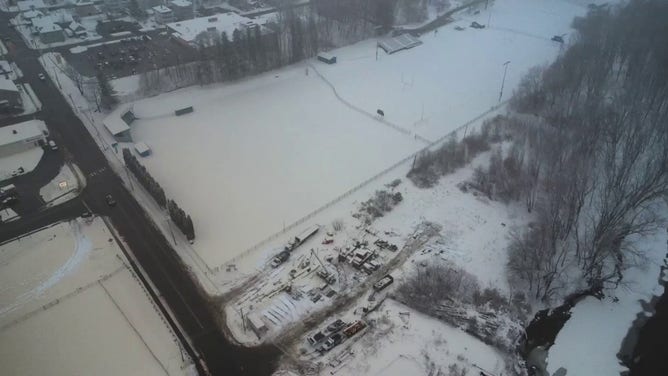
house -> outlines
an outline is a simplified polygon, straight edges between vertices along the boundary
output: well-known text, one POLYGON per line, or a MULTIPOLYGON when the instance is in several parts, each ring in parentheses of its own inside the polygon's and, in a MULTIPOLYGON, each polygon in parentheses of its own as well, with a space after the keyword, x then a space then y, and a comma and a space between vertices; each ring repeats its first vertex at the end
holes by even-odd
POLYGON ((61 42, 65 41, 65 32, 62 26, 66 26, 74 21, 69 13, 57 12, 43 17, 33 18, 31 29, 33 35, 38 35, 42 43, 49 44, 61 42))
POLYGON ((103 123, 105 127, 114 138, 117 142, 131 142, 132 140, 130 129, 130 125, 137 119, 134 114, 131 110, 127 110, 129 111, 124 112, 120 117, 113 114, 104 119, 103 123))
POLYGON ((28 11, 21 13, 21 17, 24 21, 26 23, 30 25, 32 25, 32 20, 36 18, 44 17, 44 13, 39 10, 28 10, 28 11))
POLYGON ((179 21, 184 20, 191 19, 194 17, 193 10, 193 5, 191 1, 185 0, 172 0, 169 4, 169 6, 173 12, 175 21, 179 21))
POLYGON ((87 36, 88 30, 81 24, 77 22, 72 22, 67 26, 67 30, 71 32, 74 37, 84 38, 87 36))
POLYGON ((97 15, 101 13, 100 9, 93 3, 78 3, 74 9, 74 15, 79 19, 90 16, 97 15))
POLYGON ((26 12, 32 10, 38 10, 47 8, 47 7, 43 0, 24 0, 22 1, 18 1, 16 4, 17 8, 20 13, 26 12))
POLYGON ((0 156, 4 157, 37 147, 45 143, 48 133, 44 122, 40 120, 30 120, 28 121, 0 128, 0 156))
POLYGON ((163 5, 159 5, 152 8, 155 17, 155 21, 161 24, 166 24, 174 21, 174 15, 173 11, 169 8, 163 5))
POLYGON ((13 81, 8 78, 0 77, 0 111, 7 112, 19 112, 23 110, 23 106, 21 96, 19 90, 13 81))

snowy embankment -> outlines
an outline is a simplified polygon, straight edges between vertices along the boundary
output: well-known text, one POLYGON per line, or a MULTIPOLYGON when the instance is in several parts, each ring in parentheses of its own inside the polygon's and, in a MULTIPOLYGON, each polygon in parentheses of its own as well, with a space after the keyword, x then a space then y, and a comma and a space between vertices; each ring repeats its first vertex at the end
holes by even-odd
POLYGON ((613 291, 604 291, 606 297, 600 300, 591 296, 578 303, 572 310, 572 315, 558 335, 554 344, 550 349, 547 361, 548 370, 551 374, 562 367, 566 369, 569 375, 615 375, 629 369, 620 364, 617 355, 621 348, 623 340, 638 314, 652 314, 645 311, 645 304, 663 293, 663 288, 659 283, 661 266, 666 263, 666 245, 668 241, 668 233, 663 228, 648 236, 634 239, 634 247, 641 255, 638 259, 644 266, 631 268, 625 271, 623 285, 613 291))
POLYGON ((132 270, 101 218, 59 223, 4 244, 0 248, 0 361, 4 373, 14 375, 70 375, 74 374, 117 375, 183 375, 194 374, 188 355, 184 354, 171 329, 132 270))

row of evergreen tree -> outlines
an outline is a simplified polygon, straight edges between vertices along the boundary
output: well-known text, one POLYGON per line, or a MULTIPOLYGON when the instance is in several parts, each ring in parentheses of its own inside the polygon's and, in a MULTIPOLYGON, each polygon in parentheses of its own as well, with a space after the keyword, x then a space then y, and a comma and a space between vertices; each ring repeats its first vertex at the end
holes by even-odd
POLYGON ((132 153, 128 148, 123 148, 123 158, 127 167, 135 176, 142 185, 151 195, 161 208, 167 208, 171 219, 176 225, 186 236, 189 241, 195 240, 194 226, 191 217, 184 212, 173 200, 167 200, 164 190, 132 153))
POLYGON ((155 179, 150 174, 145 167, 137 159, 128 148, 123 148, 123 157, 126 165, 130 171, 134 174, 137 179, 152 196, 161 208, 165 208, 167 201, 165 193, 163 189, 155 179))
POLYGON ((167 204, 167 208, 171 219, 182 232, 190 242, 195 239, 195 235, 193 222, 190 216, 186 214, 184 210, 179 207, 173 200, 169 200, 167 204))

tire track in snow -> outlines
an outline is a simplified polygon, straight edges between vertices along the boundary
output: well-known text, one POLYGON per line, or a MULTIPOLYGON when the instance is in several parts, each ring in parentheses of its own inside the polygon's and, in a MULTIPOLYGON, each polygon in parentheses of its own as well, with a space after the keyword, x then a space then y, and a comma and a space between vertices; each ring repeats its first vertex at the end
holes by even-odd
POLYGON ((7 306, 0 308, 0 317, 15 310, 28 302, 41 296, 47 290, 55 285, 61 280, 72 272, 86 257, 92 248, 92 244, 89 239, 84 236, 81 231, 77 222, 73 220, 70 224, 76 243, 75 253, 49 277, 31 290, 19 295, 14 302, 7 306))

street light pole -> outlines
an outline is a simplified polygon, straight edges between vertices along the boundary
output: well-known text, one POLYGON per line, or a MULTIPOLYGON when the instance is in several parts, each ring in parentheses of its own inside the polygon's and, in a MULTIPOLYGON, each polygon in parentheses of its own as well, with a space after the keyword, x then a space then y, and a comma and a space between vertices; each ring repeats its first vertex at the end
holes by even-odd
POLYGON ((510 61, 507 61, 503 64, 504 68, 504 72, 502 81, 501 86, 500 93, 498 101, 500 103, 502 98, 505 81, 508 67, 510 61))

